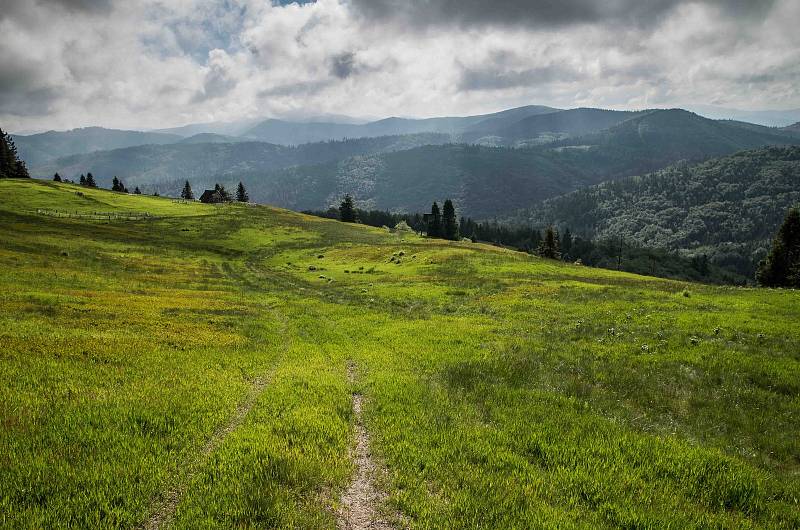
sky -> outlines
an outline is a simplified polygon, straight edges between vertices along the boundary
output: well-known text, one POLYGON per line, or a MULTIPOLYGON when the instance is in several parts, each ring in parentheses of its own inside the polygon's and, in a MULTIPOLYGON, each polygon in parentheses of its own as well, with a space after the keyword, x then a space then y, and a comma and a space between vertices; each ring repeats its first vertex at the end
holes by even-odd
POLYGON ((800 108, 800 0, 323 0, 299 2, 252 0, 3 0, 0 15, 0 128, 13 131, 60 130, 92 125, 119 128, 162 128, 190 123, 263 117, 296 118, 331 115, 360 117, 470 115, 530 104, 560 107, 647 108, 703 104, 745 109, 800 108))

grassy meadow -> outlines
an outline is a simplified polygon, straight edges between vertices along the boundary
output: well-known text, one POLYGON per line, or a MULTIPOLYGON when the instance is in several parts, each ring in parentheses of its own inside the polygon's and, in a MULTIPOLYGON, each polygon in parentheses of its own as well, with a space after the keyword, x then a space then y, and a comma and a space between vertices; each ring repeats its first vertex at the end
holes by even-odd
POLYGON ((800 292, 712 287, 563 264, 484 245, 423 239, 413 234, 346 224, 262 206, 210 206, 39 181, 4 180, 0 182, 0 521, 2 528, 145 528, 155 520, 160 528, 335 528, 339 500, 354 474, 352 393, 364 395, 364 421, 381 474, 375 479, 388 496, 379 510, 399 528, 800 528, 800 292), (41 210, 73 213, 72 218, 42 215, 41 210), (94 212, 119 212, 105 220, 89 216, 94 212))

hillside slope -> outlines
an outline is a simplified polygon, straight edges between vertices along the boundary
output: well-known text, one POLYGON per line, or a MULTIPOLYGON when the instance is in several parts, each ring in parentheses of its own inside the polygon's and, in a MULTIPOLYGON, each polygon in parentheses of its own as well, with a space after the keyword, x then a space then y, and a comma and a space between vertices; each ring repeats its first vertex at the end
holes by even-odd
POLYGON ((14 139, 21 157, 25 160, 29 167, 40 165, 61 157, 76 154, 115 149, 138 145, 152 144, 157 145, 169 144, 181 140, 180 136, 172 134, 108 129, 97 127, 88 127, 69 131, 53 131, 32 135, 15 135, 14 139))
POLYGON ((552 140, 564 137, 577 136, 606 129, 642 114, 642 112, 618 111, 588 108, 578 108, 528 117, 509 125, 492 131, 493 134, 502 138, 505 143, 512 143, 527 140, 538 140, 540 144, 545 140, 552 140))
POLYGON ((543 226, 550 223, 570 227, 573 231, 587 236, 601 238, 619 237, 650 247, 691 250, 694 254, 705 253, 719 263, 735 265, 740 271, 752 276, 753 266, 764 255, 788 208, 800 204, 800 147, 773 147, 742 152, 691 167, 684 164, 640 177, 619 180, 584 189, 546 201, 530 210, 519 214, 515 219, 543 226))
POLYGON ((260 527, 327 529, 336 527, 336 510, 355 475, 370 477, 361 460, 351 460, 357 432, 369 464, 379 467, 388 504, 369 498, 370 509, 419 528, 637 527, 792 528, 800 526, 798 469, 800 397, 800 300, 797 292, 707 287, 564 264, 482 245, 446 242, 304 216, 264 206, 213 206, 26 180, 0 182, 0 320, 0 441, 0 509, 8 528, 132 528, 154 520, 175 527, 260 527))

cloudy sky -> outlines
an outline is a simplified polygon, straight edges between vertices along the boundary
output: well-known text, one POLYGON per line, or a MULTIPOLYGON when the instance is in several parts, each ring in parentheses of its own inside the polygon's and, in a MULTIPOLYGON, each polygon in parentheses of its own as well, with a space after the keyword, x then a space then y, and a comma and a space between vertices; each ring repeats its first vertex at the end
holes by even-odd
POLYGON ((267 116, 288 117, 340 114, 366 117, 452 115, 488 112, 523 104, 632 108, 706 104, 749 109, 800 108, 800 0, 323 0, 299 2, 252 0, 3 0, 0 17, 0 127, 14 131, 70 128, 89 125, 125 128, 168 127, 187 123, 267 116))

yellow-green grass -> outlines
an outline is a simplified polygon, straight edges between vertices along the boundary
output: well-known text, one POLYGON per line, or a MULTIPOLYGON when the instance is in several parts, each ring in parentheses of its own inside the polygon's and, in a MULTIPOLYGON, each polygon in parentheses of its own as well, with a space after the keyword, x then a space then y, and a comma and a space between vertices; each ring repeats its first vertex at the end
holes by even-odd
POLYGON ((354 437, 350 393, 363 392, 365 421, 388 500, 381 509, 400 524, 418 528, 797 528, 800 524, 800 300, 798 292, 700 286, 557 263, 482 245, 427 240, 412 234, 344 224, 265 207, 211 207, 33 181, 0 181, 0 527, 137 527, 158 513, 167 527, 333 528, 339 498, 354 471, 348 455, 354 437), (36 209, 151 213, 147 220, 65 219, 36 215, 36 209), (348 382, 347 365, 355 366, 355 382, 348 382))

